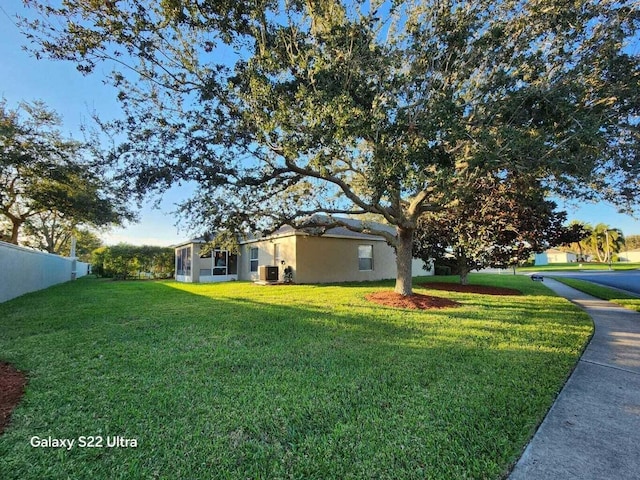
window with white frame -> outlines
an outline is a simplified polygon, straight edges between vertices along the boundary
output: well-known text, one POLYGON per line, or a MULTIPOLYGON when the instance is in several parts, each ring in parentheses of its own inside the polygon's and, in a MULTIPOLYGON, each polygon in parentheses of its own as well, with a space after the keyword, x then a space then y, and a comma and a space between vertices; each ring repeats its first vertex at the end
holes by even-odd
POLYGON ((253 246, 250 250, 250 272, 257 272, 258 270, 258 248, 253 246))
POLYGON ((358 245, 358 262, 360 271, 373 271, 373 245, 358 245))

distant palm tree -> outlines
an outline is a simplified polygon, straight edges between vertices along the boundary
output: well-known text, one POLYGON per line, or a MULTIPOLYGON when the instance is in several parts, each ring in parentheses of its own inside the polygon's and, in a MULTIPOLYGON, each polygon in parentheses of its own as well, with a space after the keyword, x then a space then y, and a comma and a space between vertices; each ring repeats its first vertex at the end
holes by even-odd
POLYGON ((578 261, 584 261, 585 257, 584 252, 589 248, 587 243, 590 239, 593 232, 593 227, 588 223, 577 220, 572 220, 569 224, 569 230, 571 234, 573 242, 570 247, 576 246, 579 252, 578 261))
POLYGON ((600 262, 606 262, 611 260, 611 255, 620 251, 625 242, 623 233, 620 229, 612 228, 605 224, 601 223, 594 227, 591 237, 589 239, 589 245, 595 254, 600 262))

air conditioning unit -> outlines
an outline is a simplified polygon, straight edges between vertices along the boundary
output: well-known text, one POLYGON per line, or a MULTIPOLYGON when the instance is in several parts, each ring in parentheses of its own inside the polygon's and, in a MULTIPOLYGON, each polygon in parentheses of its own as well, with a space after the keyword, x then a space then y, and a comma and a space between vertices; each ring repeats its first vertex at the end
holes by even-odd
POLYGON ((263 266, 259 266, 259 279, 262 281, 278 281, 278 267, 274 266, 267 266, 261 265, 263 266))

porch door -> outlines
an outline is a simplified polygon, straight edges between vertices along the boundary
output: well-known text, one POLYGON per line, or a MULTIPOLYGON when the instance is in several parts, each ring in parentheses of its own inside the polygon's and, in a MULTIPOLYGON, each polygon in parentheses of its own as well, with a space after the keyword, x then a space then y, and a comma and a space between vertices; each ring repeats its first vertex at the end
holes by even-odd
POLYGON ((232 253, 229 253, 227 259, 228 257, 228 262, 227 271, 228 275, 237 275, 237 255, 232 253))

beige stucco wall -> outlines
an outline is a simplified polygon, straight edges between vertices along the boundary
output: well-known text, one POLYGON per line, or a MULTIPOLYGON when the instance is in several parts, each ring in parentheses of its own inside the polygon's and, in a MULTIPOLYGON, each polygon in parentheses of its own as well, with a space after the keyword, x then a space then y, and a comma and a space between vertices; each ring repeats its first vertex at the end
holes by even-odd
POLYGON ((302 236, 297 236, 297 261, 298 267, 294 274, 294 281, 298 283, 326 283, 352 281, 367 281, 394 278, 396 273, 395 260, 395 253, 384 241, 343 238, 302 236), (358 245, 373 245, 373 271, 359 271, 358 264, 358 245))
MULTIPOLYGON (((279 266, 279 281, 284 280, 284 267, 291 266, 294 270, 293 281, 297 283, 328 283, 352 281, 369 281, 396 278, 396 262, 394 250, 384 241, 347 238, 321 237, 302 235, 291 235, 282 237, 243 244, 240 251, 238 276, 240 280, 258 280, 259 272, 250 272, 250 248, 258 247, 258 265, 279 266), (374 269, 370 271, 358 271, 358 245, 372 245, 374 269), (274 259, 274 244, 280 245, 280 260, 286 261, 283 266, 274 259)), ((414 259, 413 264, 413 276, 433 275, 433 271, 423 270, 423 261, 414 259)))
POLYGON ((296 235, 289 235, 268 240, 264 240, 248 243, 241 246, 240 254, 238 260, 238 278, 241 280, 258 280, 259 276, 259 272, 250 272, 250 249, 258 247, 258 265, 279 266, 279 280, 282 281, 284 277, 284 268, 291 266, 296 271, 296 235), (276 243, 279 247, 279 252, 280 258, 277 264, 274 255, 276 243), (280 262, 285 261, 284 265, 280 262))

